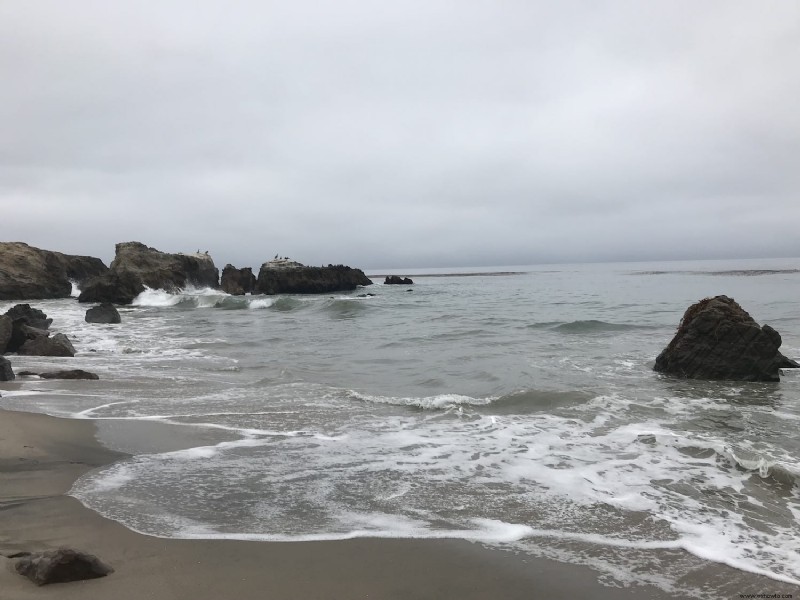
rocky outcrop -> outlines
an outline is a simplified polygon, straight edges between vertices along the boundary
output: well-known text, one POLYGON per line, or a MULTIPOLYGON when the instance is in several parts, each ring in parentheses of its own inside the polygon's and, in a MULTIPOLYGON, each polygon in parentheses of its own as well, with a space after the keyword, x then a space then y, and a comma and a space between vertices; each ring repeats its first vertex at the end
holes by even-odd
POLYGON ((0 355, 5 353, 12 336, 13 328, 13 320, 5 314, 0 317, 0 355))
POLYGON ((220 286, 223 291, 232 295, 243 295, 246 293, 251 293, 255 290, 256 284, 256 277, 254 276, 250 267, 239 269, 228 263, 223 269, 220 282, 220 286))
POLYGON ((4 315, 15 321, 23 320, 26 325, 40 329, 48 329, 54 319, 48 317, 42 310, 31 307, 30 304, 17 304, 7 311, 4 315))
POLYGON ((384 283, 386 285, 411 285, 414 283, 411 279, 407 277, 403 278, 396 275, 392 275, 390 276, 386 276, 384 283))
POLYGON ((299 294, 324 293, 355 290, 358 285, 365 286, 373 283, 361 270, 342 265, 329 265, 325 267, 316 267, 304 266, 298 263, 278 259, 262 264, 256 284, 256 292, 270 295, 288 293, 299 294))
POLYGON ((113 568, 100 560, 96 556, 69 548, 63 547, 55 550, 24 556, 16 562, 15 569, 18 573, 26 577, 39 586, 50 584, 77 581, 102 577, 114 572, 113 568))
POLYGON ((145 287, 136 275, 126 272, 121 273, 109 272, 102 276, 91 280, 84 286, 79 297, 79 302, 106 302, 116 304, 129 304, 141 293, 145 291, 145 287))
POLYGON ((779 351, 781 340, 780 334, 768 325, 761 326, 732 299, 724 295, 705 299, 689 307, 683 316, 676 335, 656 359, 654 370, 684 378, 720 380, 759 381, 779 381, 779 369, 799 367, 798 363, 783 356, 779 351))
POLYGON ((10 361, 4 357, 0 356, 0 381, 10 381, 15 379, 15 375, 12 369, 10 361))
POLYGON ((199 287, 218 287, 219 272, 210 256, 204 253, 182 254, 165 253, 135 241, 116 244, 116 255, 109 272, 86 283, 79 298, 79 302, 110 302, 118 304, 129 304, 146 286, 153 289, 161 289, 172 292, 178 291, 191 285, 199 287))
POLYGON ((85 315, 85 321, 90 323, 113 324, 117 324, 121 322, 121 317, 114 305, 108 302, 104 302, 97 306, 88 309, 85 315))
POLYGON ((69 255, 33 247, 21 242, 0 242, 0 300, 63 298, 71 296, 72 288, 71 280, 76 281, 79 286, 92 277, 100 275, 109 270, 100 259, 94 257, 69 255))
POLYGON ((39 335, 30 338, 17 350, 20 355, 44 356, 63 357, 74 357, 76 351, 67 336, 61 333, 58 333, 50 337, 48 331, 48 335, 39 335))

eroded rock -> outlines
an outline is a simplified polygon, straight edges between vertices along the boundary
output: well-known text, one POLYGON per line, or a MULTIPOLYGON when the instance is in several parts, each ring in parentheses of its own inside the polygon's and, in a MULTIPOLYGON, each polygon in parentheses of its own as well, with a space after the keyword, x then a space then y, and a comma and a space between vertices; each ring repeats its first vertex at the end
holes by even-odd
POLYGON ((676 335, 656 359, 654 370, 684 378, 722 380, 757 381, 779 381, 780 368, 796 368, 800 364, 780 354, 781 338, 778 332, 768 325, 761 326, 734 300, 726 296, 717 296, 712 298, 707 298, 689 307, 682 318, 676 335))
POLYGON ((18 559, 15 565, 15 570, 20 574, 27 577, 38 586, 84 580, 103 577, 115 571, 112 567, 104 563, 96 556, 69 548, 63 547, 55 550, 24 556, 18 559))
POLYGON ((113 324, 121 323, 121 317, 114 305, 108 302, 104 302, 99 305, 88 309, 85 315, 85 321, 90 323, 113 324))

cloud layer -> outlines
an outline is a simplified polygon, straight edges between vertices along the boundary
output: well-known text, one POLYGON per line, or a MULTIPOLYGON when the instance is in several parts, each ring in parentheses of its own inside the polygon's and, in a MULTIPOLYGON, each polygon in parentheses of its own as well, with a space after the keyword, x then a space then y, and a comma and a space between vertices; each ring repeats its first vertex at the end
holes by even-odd
POLYGON ((311 264, 343 262, 366 267, 525 264, 543 262, 800 255, 800 110, 800 5, 788 2, 621 2, 421 1, 170 2, 34 1, 0 3, 0 173, 1 239, 111 259, 115 242, 135 239, 168 251, 208 249, 218 262, 254 266, 278 252, 311 264))

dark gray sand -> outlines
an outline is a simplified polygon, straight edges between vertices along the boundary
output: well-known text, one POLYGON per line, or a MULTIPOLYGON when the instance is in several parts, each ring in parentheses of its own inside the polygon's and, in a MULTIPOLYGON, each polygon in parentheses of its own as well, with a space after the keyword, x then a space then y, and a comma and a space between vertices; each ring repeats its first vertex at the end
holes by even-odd
MULTIPOLYGON (((666 598, 671 596, 653 587, 611 588, 599 584, 592 569, 523 556, 462 541, 361 539, 348 541, 284 543, 160 539, 135 533, 89 509, 65 494, 78 476, 93 468, 125 457, 98 444, 93 422, 0 410, 0 555, 0 597, 4 600, 55 598, 62 600, 122 600, 163 599, 220 600, 279 599, 283 600, 420 599, 568 599, 666 598), (13 572, 12 561, 4 556, 15 552, 45 550, 64 544, 96 554, 115 568, 117 572, 103 579, 38 587, 13 572)), ((767 589, 775 589, 775 583, 766 579, 767 589)))

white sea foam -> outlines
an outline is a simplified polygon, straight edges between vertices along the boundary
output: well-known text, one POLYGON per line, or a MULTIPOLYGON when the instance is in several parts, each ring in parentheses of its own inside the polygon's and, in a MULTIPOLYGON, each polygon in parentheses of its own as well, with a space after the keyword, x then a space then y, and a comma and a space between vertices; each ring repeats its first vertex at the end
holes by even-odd
POLYGON ((70 296, 73 298, 77 298, 80 294, 81 291, 76 281, 72 280, 70 280, 71 288, 70 296))
POLYGON ((148 287, 133 300, 132 305, 146 307, 164 307, 175 306, 183 302, 190 302, 196 306, 201 308, 214 307, 218 300, 230 296, 222 291, 209 288, 197 288, 189 286, 177 293, 172 293, 159 289, 152 289, 148 287))
POLYGON ((268 308, 274 304, 274 300, 270 298, 256 298, 248 300, 248 308, 253 309, 261 309, 268 308))
POLYGON ((350 390, 349 395, 356 400, 381 404, 388 404, 402 406, 408 406, 430 410, 438 410, 457 407, 466 405, 477 406, 481 406, 490 404, 498 398, 496 397, 476 398, 464 395, 456 394, 442 394, 434 396, 424 397, 399 397, 381 396, 366 394, 350 390))

